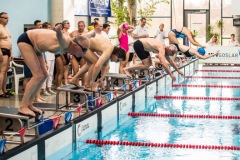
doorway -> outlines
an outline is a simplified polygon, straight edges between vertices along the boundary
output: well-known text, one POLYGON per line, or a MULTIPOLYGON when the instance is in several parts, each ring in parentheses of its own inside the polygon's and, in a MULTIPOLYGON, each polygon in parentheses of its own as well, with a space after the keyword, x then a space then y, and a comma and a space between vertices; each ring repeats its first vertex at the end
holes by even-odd
MULTIPOLYGON (((205 44, 206 42, 206 27, 209 23, 210 25, 210 19, 209 10, 185 10, 184 13, 184 26, 188 28, 190 30, 196 35, 195 39, 201 44, 205 44)), ((188 44, 188 41, 184 41, 184 44, 187 45, 191 46, 191 43, 188 44)), ((192 46, 193 48, 193 45, 192 46)))

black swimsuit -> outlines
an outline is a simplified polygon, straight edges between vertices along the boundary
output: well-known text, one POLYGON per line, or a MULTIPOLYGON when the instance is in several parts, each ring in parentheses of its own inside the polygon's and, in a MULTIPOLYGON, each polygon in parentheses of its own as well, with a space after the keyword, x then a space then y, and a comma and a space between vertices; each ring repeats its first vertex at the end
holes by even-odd
POLYGON ((186 51, 185 52, 181 51, 177 43, 173 43, 176 47, 178 51, 179 51, 185 54, 186 57, 191 57, 194 56, 190 54, 189 49, 186 51))
POLYGON ((11 51, 10 50, 5 48, 1 48, 2 54, 3 56, 7 55, 9 58, 11 54, 11 51))

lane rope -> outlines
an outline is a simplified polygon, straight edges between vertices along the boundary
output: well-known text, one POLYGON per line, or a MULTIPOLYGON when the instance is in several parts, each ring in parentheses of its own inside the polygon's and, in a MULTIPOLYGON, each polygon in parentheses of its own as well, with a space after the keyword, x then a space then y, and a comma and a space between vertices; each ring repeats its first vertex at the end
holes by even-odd
POLYGON ((231 86, 227 85, 229 86, 225 85, 203 85, 189 84, 173 84, 172 87, 192 87, 207 88, 240 88, 240 86, 231 86))
POLYGON ((200 78, 213 79, 240 79, 240 77, 231 77, 217 76, 185 76, 185 78, 200 78))
POLYGON ((240 119, 240 116, 223 115, 207 115, 191 114, 177 114, 161 113, 150 113, 130 112, 129 111, 128 116, 137 117, 165 117, 182 118, 190 118, 207 119, 240 119))
POLYGON ((155 95, 154 98, 157 99, 176 99, 183 100, 181 99, 186 100, 218 100, 216 101, 221 100, 233 101, 234 100, 239 101, 240 99, 240 98, 232 97, 207 97, 191 96, 169 96, 155 95))
POLYGON ((240 72, 240 70, 195 70, 195 72, 240 72))
POLYGON ((240 147, 238 146, 229 146, 211 145, 204 145, 186 144, 176 144, 162 143, 144 142, 119 141, 101 140, 93 140, 89 139, 85 141, 87 144, 104 145, 114 145, 131 146, 140 146, 153 147, 170 148, 176 148, 193 149, 199 149, 216 150, 240 150, 240 147))

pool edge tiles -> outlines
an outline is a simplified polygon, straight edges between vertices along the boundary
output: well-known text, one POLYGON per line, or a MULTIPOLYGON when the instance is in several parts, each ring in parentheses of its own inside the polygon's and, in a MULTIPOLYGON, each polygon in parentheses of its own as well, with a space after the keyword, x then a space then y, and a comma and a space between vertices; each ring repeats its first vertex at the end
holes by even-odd
POLYGON ((73 136, 72 127, 71 127, 67 129, 58 134, 55 135, 45 140, 45 156, 47 160, 50 159, 52 159, 52 156, 54 156, 54 158, 59 158, 67 156, 70 152, 71 153, 73 148, 72 147, 73 140, 72 138, 73 136), (67 146, 69 147, 66 147, 67 146))
MULTIPOLYGON (((78 142, 79 141, 84 141, 89 138, 97 138, 97 133, 96 135, 93 133, 97 132, 98 122, 97 123, 98 119, 97 114, 96 114, 92 115, 93 116, 87 118, 80 122, 75 124, 76 128, 75 132, 76 136, 76 141, 78 142)), ((77 148, 79 147, 77 142, 77 146, 77 148)))
POLYGON ((102 110, 101 112, 102 122, 101 120, 102 135, 103 137, 107 134, 112 130, 116 129, 117 127, 117 121, 118 115, 117 117, 118 111, 117 112, 118 106, 117 108, 118 104, 118 103, 117 102, 112 105, 102 110))
POLYGON ((26 150, 17 155, 16 155, 8 159, 11 160, 18 160, 22 158, 23 156, 24 158, 25 159, 31 159, 33 160, 38 159, 38 153, 37 155, 38 151, 38 146, 36 145, 32 146, 34 147, 29 148, 26 150))

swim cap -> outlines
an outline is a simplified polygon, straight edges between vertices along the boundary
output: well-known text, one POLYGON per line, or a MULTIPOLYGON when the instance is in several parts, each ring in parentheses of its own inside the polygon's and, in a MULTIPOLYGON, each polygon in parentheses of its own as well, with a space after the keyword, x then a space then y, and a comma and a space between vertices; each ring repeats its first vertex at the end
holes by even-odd
POLYGON ((92 26, 88 26, 88 31, 90 31, 94 30, 94 27, 92 26))
POLYGON ((124 23, 126 24, 123 24, 123 29, 128 30, 129 28, 128 24, 124 23))
POLYGON ((197 51, 202 55, 205 55, 205 49, 201 47, 199 48, 198 49, 197 51))

